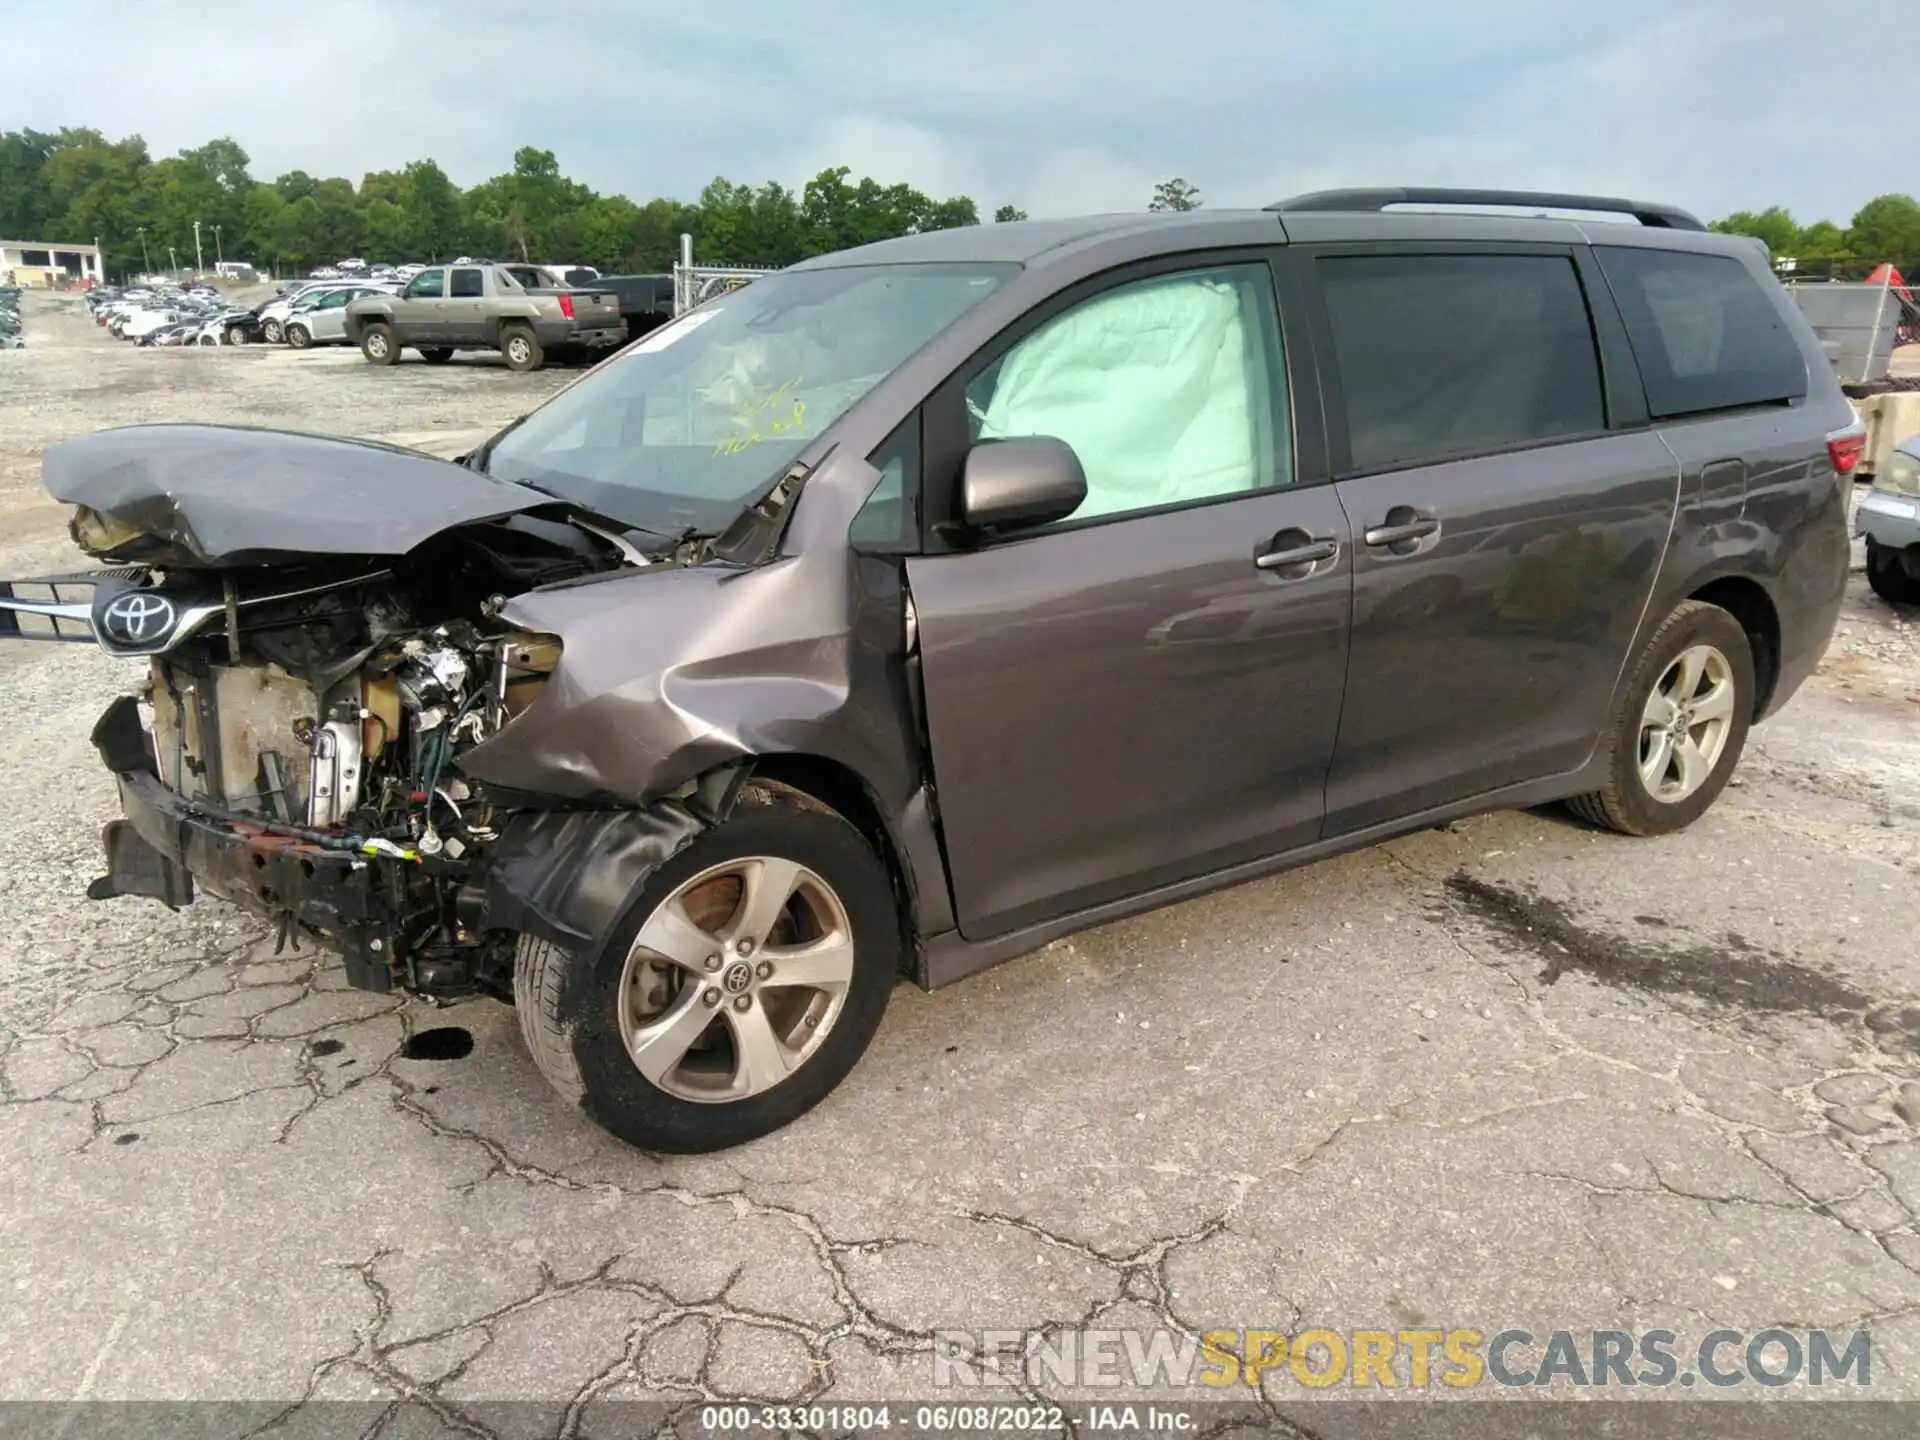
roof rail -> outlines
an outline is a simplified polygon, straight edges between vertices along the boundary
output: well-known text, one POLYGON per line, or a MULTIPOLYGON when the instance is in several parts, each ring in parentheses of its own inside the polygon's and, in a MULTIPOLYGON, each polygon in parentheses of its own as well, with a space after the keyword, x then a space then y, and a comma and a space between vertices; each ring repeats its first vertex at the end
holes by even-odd
POLYGON ((1396 205, 1492 206, 1619 213, 1633 216, 1644 227, 1699 231, 1706 228, 1697 217, 1674 206, 1609 197, 1560 193, 1440 187, 1408 187, 1404 188, 1361 188, 1323 191, 1293 197, 1265 207, 1274 212, 1379 212, 1396 205))

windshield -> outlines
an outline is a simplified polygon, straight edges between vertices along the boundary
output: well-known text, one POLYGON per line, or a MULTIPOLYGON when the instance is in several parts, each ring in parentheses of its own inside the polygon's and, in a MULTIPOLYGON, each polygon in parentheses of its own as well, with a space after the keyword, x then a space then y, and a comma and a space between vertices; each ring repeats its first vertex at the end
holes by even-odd
POLYGON ((716 534, 812 441, 909 356, 1016 273, 1015 265, 872 266, 780 273, 756 280, 654 331, 500 436, 482 456, 483 469, 499 478, 527 483, 659 535, 716 534))

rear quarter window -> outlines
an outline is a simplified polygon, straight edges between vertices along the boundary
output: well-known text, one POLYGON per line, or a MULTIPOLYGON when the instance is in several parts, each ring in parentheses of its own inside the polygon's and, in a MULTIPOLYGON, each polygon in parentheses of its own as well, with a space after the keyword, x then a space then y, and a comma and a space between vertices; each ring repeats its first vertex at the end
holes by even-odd
POLYGON ((1630 247, 1597 246, 1594 251, 1620 308, 1645 387, 1651 416, 1668 419, 1801 399, 1808 393, 1807 360, 1773 300, 1748 268, 1733 257, 1630 247))

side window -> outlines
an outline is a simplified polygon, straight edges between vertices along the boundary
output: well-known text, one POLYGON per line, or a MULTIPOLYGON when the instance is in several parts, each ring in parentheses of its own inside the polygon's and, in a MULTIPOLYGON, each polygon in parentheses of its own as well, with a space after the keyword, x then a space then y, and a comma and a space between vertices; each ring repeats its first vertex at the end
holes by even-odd
POLYGON ((1617 299, 1644 382, 1651 414, 1658 419, 1803 398, 1808 392, 1807 364, 1799 346, 1772 301, 1749 270, 1733 257, 1626 247, 1595 247, 1595 254, 1617 299))
POLYGON ((972 439, 1053 436, 1071 444, 1087 474, 1088 494, 1072 521, 1247 492, 1292 481, 1292 448, 1276 309, 1267 267, 1253 264, 1154 276, 1102 292, 1049 319, 974 377, 965 389, 972 439))
POLYGON ((1572 259, 1558 256, 1468 256, 1443 254, 1321 258, 1316 266, 1330 325, 1354 473, 1392 469, 1600 431, 1605 427, 1605 404, 1594 333, 1582 286, 1572 259))
POLYGON ((409 298, 442 298, 444 272, 437 270, 430 270, 417 275, 407 288, 404 295, 409 298))
POLYGON ((869 458, 869 463, 880 471, 880 479, 850 526, 850 543, 867 550, 895 551, 916 549, 919 536, 919 499, 921 491, 921 415, 916 409, 869 458))
POLYGON ((484 294, 483 273, 475 268, 462 267, 452 270, 450 293, 453 298, 479 298, 484 294))

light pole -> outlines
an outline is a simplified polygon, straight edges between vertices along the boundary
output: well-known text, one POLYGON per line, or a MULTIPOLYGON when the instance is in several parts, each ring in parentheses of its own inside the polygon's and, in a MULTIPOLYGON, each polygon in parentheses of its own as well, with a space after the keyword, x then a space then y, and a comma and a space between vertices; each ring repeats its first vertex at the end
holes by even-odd
POLYGON ((150 257, 147 245, 145 225, 137 228, 142 247, 143 263, 144 270, 150 274, 152 269, 150 257))
POLYGON ((221 227, 217 226, 212 227, 216 242, 216 253, 217 267, 224 264, 224 258, 221 246, 221 227))
POLYGON ((171 244, 168 249, 171 270, 173 279, 177 280, 179 267, 176 250, 171 244))
POLYGON ((195 244, 196 276, 204 270, 203 256, 201 246, 201 222, 195 219, 193 226, 195 244))

